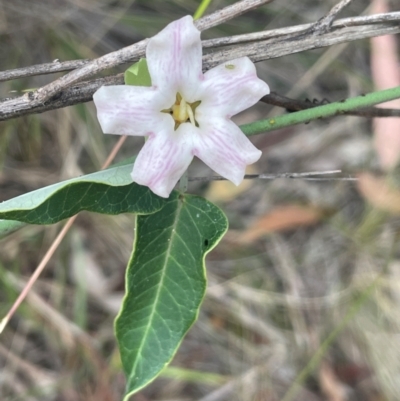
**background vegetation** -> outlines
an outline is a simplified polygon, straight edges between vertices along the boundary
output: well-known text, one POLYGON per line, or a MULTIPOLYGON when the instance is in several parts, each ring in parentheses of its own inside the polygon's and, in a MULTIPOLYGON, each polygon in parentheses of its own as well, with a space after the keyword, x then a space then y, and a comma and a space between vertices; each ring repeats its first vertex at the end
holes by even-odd
MULTIPOLYGON (((190 184, 189 192, 201 194, 220 205, 229 217, 230 232, 207 260, 209 287, 200 318, 183 343, 171 366, 151 385, 131 398, 136 401, 157 400, 331 400, 396 400, 400 391, 400 262, 398 206, 397 175, 392 173, 390 191, 377 177, 366 176, 366 171, 383 172, 384 160, 377 158, 377 132, 369 119, 354 117, 342 117, 284 129, 252 138, 264 157, 248 172, 273 173, 339 169, 362 178, 361 183, 344 181, 262 180, 245 181, 238 189, 226 183, 190 184), (383 201, 374 195, 388 191, 383 201)), ((113 323, 123 295, 125 267, 132 248, 134 222, 130 215, 110 216, 82 213, 26 301, 0 337, 0 399, 5 400, 113 401, 119 399, 125 386, 113 332, 113 323)), ((96 57, 158 33, 169 21, 195 12, 199 1, 113 0, 35 0, 0 0, 0 70, 53 61, 96 57)), ((118 137, 102 135, 92 102, 0 123, 0 201, 59 181, 98 170, 118 137)), ((370 41, 364 40, 257 63, 259 75, 277 93, 299 99, 338 100, 372 91, 375 85, 370 41)), ((61 227, 55 226, 29 226, 0 241, 0 317, 5 314, 61 227)), ((204 39, 313 22, 324 15, 336 1, 279 0, 202 34, 204 39)), ((55 75, 16 80, 0 84, 1 99, 50 82, 55 75)), ((285 111, 261 104, 235 118, 240 124, 285 111)), ((369 11, 370 1, 355 0, 340 16, 360 15, 369 11)), ((129 138, 118 156, 119 160, 136 154, 142 144, 140 139, 129 138)), ((198 161, 191 166, 190 175, 203 176, 211 172, 198 161)), ((213 0, 209 12, 231 3, 227 0, 213 0)))

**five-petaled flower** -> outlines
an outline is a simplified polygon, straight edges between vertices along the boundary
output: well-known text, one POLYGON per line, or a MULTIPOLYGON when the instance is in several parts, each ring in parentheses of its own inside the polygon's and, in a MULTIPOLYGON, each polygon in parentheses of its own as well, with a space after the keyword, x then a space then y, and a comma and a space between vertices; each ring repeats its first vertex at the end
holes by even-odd
POLYGON ((170 24, 149 41, 146 51, 147 62, 152 83, 152 87, 134 86, 103 86, 93 96, 100 124, 104 133, 123 135, 144 136, 148 137, 135 162, 132 174, 133 182, 147 186, 159 196, 168 197, 170 193, 195 156, 199 158, 216 172, 237 185, 243 180, 246 165, 256 162, 262 154, 230 119, 230 117, 252 106, 263 96, 269 93, 269 86, 257 77, 254 64, 246 57, 233 60, 216 67, 202 74, 202 47, 199 32, 194 25, 192 17, 187 16, 170 24))

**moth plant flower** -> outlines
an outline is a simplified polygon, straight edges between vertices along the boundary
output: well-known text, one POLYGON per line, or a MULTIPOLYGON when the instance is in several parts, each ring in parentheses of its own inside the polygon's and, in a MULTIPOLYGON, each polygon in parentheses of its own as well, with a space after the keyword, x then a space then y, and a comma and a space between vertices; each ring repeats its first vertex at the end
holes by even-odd
POLYGON ((134 182, 148 187, 157 195, 167 198, 195 156, 199 158, 215 172, 237 185, 243 180, 246 166, 255 162, 260 158, 261 153, 229 118, 253 105, 263 96, 269 93, 269 86, 257 76, 254 64, 246 57, 236 59, 222 64, 203 73, 202 68, 202 48, 199 30, 194 26, 192 17, 187 16, 171 23, 149 40, 146 50, 147 65, 151 79, 151 87, 126 85, 104 86, 97 90, 93 96, 99 122, 104 133, 120 135, 145 136, 147 140, 136 158, 131 176, 134 182))

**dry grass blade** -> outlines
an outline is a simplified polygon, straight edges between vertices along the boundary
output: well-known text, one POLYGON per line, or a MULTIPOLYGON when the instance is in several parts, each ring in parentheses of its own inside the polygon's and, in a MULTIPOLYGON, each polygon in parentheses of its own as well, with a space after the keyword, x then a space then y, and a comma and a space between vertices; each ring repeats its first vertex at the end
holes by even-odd
MULTIPOLYGON (((371 39, 371 73, 377 90, 382 90, 393 87, 400 86, 400 72, 399 67, 400 61, 397 48, 396 37, 392 36, 384 36, 371 39)), ((390 119, 380 120, 378 119, 374 121, 374 143, 376 151, 380 160, 380 164, 383 170, 388 171, 396 167, 400 156, 400 138, 398 134, 400 130, 400 121, 397 119, 390 119)), ((388 5, 386 0, 374 0, 372 3, 373 10, 377 12, 388 12, 388 5)), ((400 108, 400 98, 379 106, 400 108)))
POLYGON ((273 209, 263 216, 260 216, 254 224, 247 228, 247 229, 239 238, 240 242, 249 244, 271 233, 289 231, 302 226, 311 226, 317 224, 324 216, 326 212, 310 205, 304 206, 293 204, 288 204, 273 209))
MULTIPOLYGON (((75 221, 77 217, 77 214, 69 219, 55 239, 41 261, 13 304, 9 311, 0 323, 0 335, 11 318, 24 300, 53 255, 75 221)), ((107 159, 101 169, 106 169, 111 163, 126 139, 126 136, 122 136, 112 150, 107 159)))

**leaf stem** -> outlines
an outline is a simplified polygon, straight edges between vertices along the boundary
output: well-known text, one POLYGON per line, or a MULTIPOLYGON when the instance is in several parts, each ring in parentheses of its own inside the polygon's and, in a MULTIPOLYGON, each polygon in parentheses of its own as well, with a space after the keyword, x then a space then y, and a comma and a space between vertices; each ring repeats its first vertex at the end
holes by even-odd
POLYGON ((188 186, 188 172, 187 169, 181 178, 180 177, 179 184, 179 190, 184 193, 187 192, 188 186))

